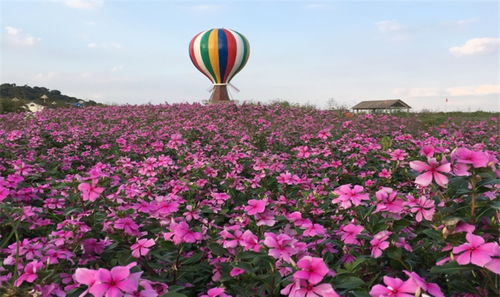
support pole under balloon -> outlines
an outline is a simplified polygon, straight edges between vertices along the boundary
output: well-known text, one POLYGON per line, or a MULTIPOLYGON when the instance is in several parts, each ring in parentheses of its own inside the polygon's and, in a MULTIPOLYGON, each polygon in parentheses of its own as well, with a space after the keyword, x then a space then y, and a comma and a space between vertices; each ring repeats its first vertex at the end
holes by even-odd
POLYGON ((209 103, 213 104, 214 103, 223 103, 230 102, 230 100, 227 89, 227 85, 214 85, 213 91, 211 96, 209 100, 209 103))

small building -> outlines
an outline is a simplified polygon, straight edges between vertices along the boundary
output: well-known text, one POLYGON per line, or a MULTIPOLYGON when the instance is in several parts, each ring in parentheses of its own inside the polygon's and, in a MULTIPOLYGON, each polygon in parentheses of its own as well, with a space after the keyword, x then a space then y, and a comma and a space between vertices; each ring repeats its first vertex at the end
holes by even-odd
POLYGON ((31 112, 36 112, 40 111, 44 109, 44 106, 33 102, 27 103, 29 104, 24 105, 24 108, 31 112))
POLYGON ((382 100, 362 101, 351 108, 356 112, 366 111, 371 113, 382 112, 404 111, 408 112, 412 107, 407 104, 399 99, 393 99, 389 100, 382 100))
POLYGON ((15 97, 10 100, 14 102, 19 102, 20 100, 16 97, 15 97))
POLYGON ((44 94, 44 96, 43 94, 40 98, 44 103, 45 104, 47 99, 50 98, 48 96, 44 94))

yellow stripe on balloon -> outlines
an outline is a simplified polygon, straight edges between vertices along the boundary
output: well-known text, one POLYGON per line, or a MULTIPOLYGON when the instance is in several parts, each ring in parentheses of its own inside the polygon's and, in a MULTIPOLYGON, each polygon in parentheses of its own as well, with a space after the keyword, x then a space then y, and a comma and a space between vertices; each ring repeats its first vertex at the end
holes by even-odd
POLYGON ((208 42, 209 44, 209 53, 210 61, 211 65, 216 77, 216 83, 220 83, 221 81, 219 63, 219 56, 218 35, 218 29, 214 29, 210 34, 208 42))

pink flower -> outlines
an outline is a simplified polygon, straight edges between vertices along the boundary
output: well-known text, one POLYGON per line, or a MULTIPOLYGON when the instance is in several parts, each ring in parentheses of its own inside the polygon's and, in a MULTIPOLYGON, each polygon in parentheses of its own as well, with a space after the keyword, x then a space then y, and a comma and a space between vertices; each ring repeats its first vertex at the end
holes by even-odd
POLYGON ((390 153, 391 157, 391 160, 398 161, 403 161, 407 155, 407 153, 403 150, 399 149, 395 149, 394 151, 390 153))
POLYGON ((231 277, 234 277, 238 275, 242 274, 246 272, 245 270, 237 267, 236 267, 232 269, 229 274, 230 274, 231 277))
POLYGON ((439 186, 444 187, 446 186, 448 182, 448 178, 440 173, 449 173, 451 170, 451 165, 445 159, 439 163, 434 159, 429 159, 427 163, 420 161, 414 161, 410 162, 410 167, 414 170, 418 172, 424 172, 416 178, 415 183, 423 186, 427 186, 432 182, 433 178, 439 186))
POLYGON ((77 268, 74 273, 73 277, 75 281, 76 282, 80 284, 87 285, 88 288, 79 296, 86 296, 89 290, 94 284, 96 280, 95 276, 97 271, 85 268, 77 268))
POLYGON ((414 297, 415 293, 417 289, 417 285, 412 281, 408 280, 404 281, 398 278, 392 278, 384 275, 383 280, 386 286, 380 285, 374 285, 370 291, 370 296, 375 297, 414 297))
POLYGON ((360 225, 355 225, 351 223, 349 224, 341 227, 340 230, 341 237, 342 241, 346 244, 350 244, 359 245, 360 243, 356 238, 357 235, 361 233, 361 232, 364 228, 360 225))
POLYGON ((183 242, 190 243, 194 243, 201 240, 203 237, 201 233, 193 231, 190 230, 189 225, 185 222, 182 222, 178 223, 174 223, 170 224, 171 234, 173 234, 173 241, 175 244, 179 244, 183 242))
POLYGON ((378 191, 376 193, 376 197, 378 201, 376 205, 376 210, 373 212, 376 213, 382 211, 390 212, 392 213, 399 214, 403 210, 404 202, 403 200, 397 197, 397 191, 395 191, 391 188, 383 187, 378 191))
POLYGON ((464 148, 457 148, 452 154, 452 158, 457 160, 457 162, 467 164, 471 164, 474 168, 478 168, 485 167, 488 165, 489 157, 487 153, 481 152, 477 152, 464 148))
POLYGON ((456 257, 456 261, 461 265, 465 265, 471 263, 481 267, 483 267, 492 260, 492 257, 496 251, 497 245, 496 243, 486 243, 482 237, 471 233, 467 233, 466 236, 467 243, 461 245, 453 248, 453 252, 456 257))
POLYGON ((130 267, 135 265, 135 263, 132 263, 126 266, 117 266, 112 268, 111 271, 103 268, 100 268, 95 274, 95 283, 89 288, 89 292, 95 297, 120 297, 124 295, 124 293, 131 293, 137 290, 138 286, 138 279, 136 275, 130 275, 130 267))
POLYGON ((267 204, 267 200, 266 199, 260 200, 252 199, 248 201, 248 206, 245 207, 245 211, 250 215, 254 215, 258 213, 263 213, 267 204))
POLYGON ((133 236, 138 234, 139 228, 139 226, 135 223, 133 219, 126 217, 128 218, 123 218, 117 219, 113 226, 117 229, 122 230, 129 235, 133 236))
POLYGON ((244 249, 244 250, 249 251, 259 252, 261 248, 259 244, 258 237, 251 232, 250 230, 246 230, 243 234, 241 239, 240 244, 244 249))
POLYGON ((322 235, 326 233, 326 229, 321 225, 319 224, 315 224, 309 223, 301 226, 301 228, 305 229, 304 233, 303 231, 303 236, 311 236, 322 235))
POLYGON ((283 295, 288 295, 288 297, 340 297, 335 291, 330 284, 321 284, 314 286, 314 284, 310 284, 303 280, 296 280, 295 282, 291 283, 279 292, 283 295))
POLYGON ((300 180, 300 177, 296 175, 293 175, 287 171, 288 172, 282 173, 277 177, 277 182, 281 184, 287 184, 289 185, 298 184, 300 180))
POLYGON ((229 295, 224 293, 224 289, 222 288, 212 288, 208 290, 206 295, 202 295, 199 297, 232 297, 229 295))
POLYGON ((423 146, 420 151, 421 155, 425 156, 425 157, 429 158, 433 157, 435 150, 436 149, 432 146, 428 145, 427 146, 423 146))
POLYGON ((270 248, 268 252, 269 255, 277 259, 282 259, 286 261, 290 261, 292 255, 296 254, 298 251, 295 247, 296 240, 285 234, 281 234, 277 235, 273 233, 267 232, 263 235, 265 236, 264 243, 266 246, 270 248))
POLYGON ((383 168, 379 174, 379 177, 384 178, 390 178, 392 173, 391 172, 390 170, 384 168, 384 170, 383 168))
POLYGON ((78 185, 78 191, 79 189, 82 193, 82 199, 85 201, 90 201, 92 202, 96 200, 105 189, 102 187, 97 187, 97 180, 93 179, 91 184, 87 183, 82 183, 78 185))
POLYGON ((369 200, 369 194, 365 193, 362 193, 364 189, 361 185, 355 185, 353 188, 351 184, 347 184, 339 187, 333 192, 340 196, 332 200, 332 203, 336 204, 339 203, 342 208, 348 209, 353 205, 357 206, 361 205, 361 200, 369 200))
POLYGON ((381 256, 383 251, 384 250, 389 247, 389 243, 387 240, 392 233, 388 231, 382 231, 378 233, 377 233, 374 237, 370 242, 371 246, 372 246, 371 250, 371 254, 373 258, 377 258, 381 256))
POLYGON ((436 283, 428 283, 421 277, 417 274, 418 273, 412 272, 404 271, 407 276, 409 277, 409 281, 414 281, 415 285, 419 287, 424 291, 430 294, 434 297, 445 297, 440 288, 436 283))
POLYGON ((220 234, 223 239, 223 247, 226 248, 234 248, 238 246, 239 243, 241 246, 243 232, 239 230, 235 230, 234 233, 231 233, 227 230, 225 229, 220 232, 220 234))
POLYGON ((0 202, 2 201, 9 195, 10 191, 10 190, 0 185, 0 202))
POLYGON ((434 200, 421 196, 421 197, 409 203, 411 213, 416 213, 416 220, 417 222, 421 222, 423 217, 427 221, 432 221, 433 215, 435 211, 435 206, 434 208, 435 203, 434 200))
POLYGON ((29 263, 24 267, 24 273, 14 282, 14 286, 18 287, 25 281, 31 283, 38 277, 37 273, 43 266, 43 264, 37 261, 33 261, 29 263))
POLYGON ((136 243, 131 246, 132 254, 133 257, 138 258, 142 256, 144 256, 148 254, 150 250, 149 248, 155 245, 155 241, 152 239, 139 239, 136 243))
POLYGON ((313 257, 309 256, 304 256, 297 262, 297 266, 302 270, 297 271, 293 275, 295 279, 302 279, 306 280, 311 284, 316 284, 322 281, 324 277, 329 271, 328 267, 324 262, 322 258, 313 257))

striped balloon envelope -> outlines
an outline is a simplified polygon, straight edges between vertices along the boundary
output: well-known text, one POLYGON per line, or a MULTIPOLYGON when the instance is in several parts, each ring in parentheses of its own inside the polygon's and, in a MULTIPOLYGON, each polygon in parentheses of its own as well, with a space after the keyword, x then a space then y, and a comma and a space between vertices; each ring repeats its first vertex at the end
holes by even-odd
POLYGON ((216 85, 226 85, 245 65, 249 57, 250 50, 248 40, 241 34, 233 30, 221 28, 222 29, 212 29, 198 33, 191 41, 189 47, 189 52, 191 60, 198 70, 206 76, 216 85))

